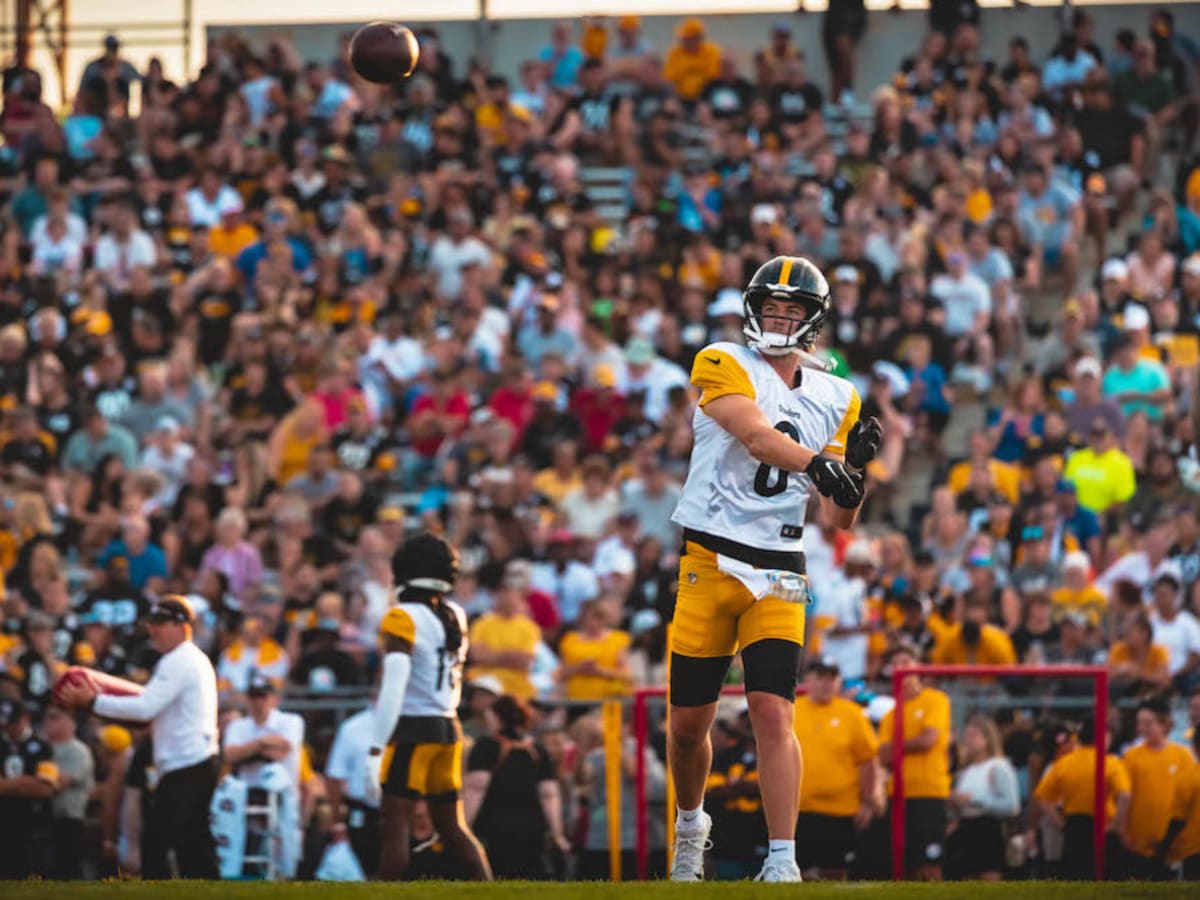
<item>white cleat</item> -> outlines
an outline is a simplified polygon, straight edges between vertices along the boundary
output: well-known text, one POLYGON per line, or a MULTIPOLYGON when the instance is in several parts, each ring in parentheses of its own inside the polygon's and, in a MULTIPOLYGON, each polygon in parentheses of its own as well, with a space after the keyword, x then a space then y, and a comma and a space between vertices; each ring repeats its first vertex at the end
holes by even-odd
POLYGON ((755 881, 767 883, 789 883, 802 881, 801 871, 794 858, 781 857, 777 854, 774 858, 769 855, 755 881))
POLYGON ((674 854, 669 880, 684 882, 696 882, 704 880, 704 853, 713 846, 709 838, 713 821, 707 813, 701 812, 700 817, 688 827, 679 820, 676 824, 674 854))

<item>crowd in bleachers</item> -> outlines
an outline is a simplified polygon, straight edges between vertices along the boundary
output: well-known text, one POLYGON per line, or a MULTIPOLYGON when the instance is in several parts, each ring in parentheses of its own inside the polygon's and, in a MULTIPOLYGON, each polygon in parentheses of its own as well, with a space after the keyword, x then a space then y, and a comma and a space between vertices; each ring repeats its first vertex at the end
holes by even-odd
MULTIPOLYGON (((832 285, 833 312, 815 353, 856 385, 886 432, 858 533, 836 532, 814 513, 804 537, 812 584, 809 652, 835 661, 847 697, 885 695, 889 653, 944 663, 1099 663, 1111 669, 1114 746, 1150 739, 1136 704, 1169 731, 1161 703, 1175 708, 1174 738, 1200 719, 1200 464, 1190 452, 1200 356, 1200 157, 1195 155, 1200 48, 1165 9, 1149 9, 1143 30, 1103 34, 1080 8, 1046 59, 1015 38, 1001 59, 983 51, 975 3, 935 3, 922 46, 898 49, 892 84, 853 83, 861 4, 845 2, 821 21, 830 79, 792 40, 815 16, 775 21, 752 59, 738 59, 710 40, 703 19, 682 19, 672 46, 651 47, 636 16, 552 23, 548 44, 513 77, 489 70, 423 28, 416 73, 392 88, 365 83, 349 68, 344 44, 324 60, 302 60, 284 39, 253 47, 231 33, 214 42, 196 78, 130 65, 110 36, 61 117, 44 100, 38 71, 14 65, 3 72, 0 163, 0 550, 5 620, 0 639, 0 747, 21 789, 0 798, 2 875, 153 873, 153 768, 141 732, 67 715, 50 703, 53 679, 71 663, 143 681, 156 663, 139 623, 152 597, 182 592, 201 614, 196 636, 220 676, 226 763, 254 786, 263 762, 282 764, 306 836, 280 871, 306 878, 347 834, 359 857, 372 856, 352 719, 338 729, 337 698, 366 698, 375 677, 377 627, 392 598, 392 551, 416 528, 447 534, 463 555, 455 596, 471 616, 465 723, 479 750, 466 761, 485 835, 498 741, 537 735, 535 787, 551 782, 562 796, 528 824, 550 848, 518 873, 607 873, 603 757, 598 720, 584 704, 662 683, 680 534, 670 518, 686 471, 696 396, 688 375, 694 353, 713 340, 741 340, 742 290, 756 267, 775 254, 802 254, 819 263, 832 285)), ((1075 745, 1024 711, 1004 722, 1004 747, 1029 793, 1044 764, 1075 745)), ((1175 848, 1119 840, 1146 863, 1200 853, 1191 824, 1175 848)), ((993 735, 980 725, 957 751, 963 766, 995 757, 993 735)), ((418 865, 437 875, 437 838, 420 822, 418 865)), ((647 764, 653 802, 662 802, 661 741, 652 741, 647 764)), ((727 788, 719 803, 752 817, 752 800, 727 788)), ((753 754, 735 717, 725 723, 731 747, 753 754)), ((1086 695, 1089 687, 1058 681, 1055 695, 1086 695)), ((1041 827, 1064 813, 1047 802, 1041 827)))

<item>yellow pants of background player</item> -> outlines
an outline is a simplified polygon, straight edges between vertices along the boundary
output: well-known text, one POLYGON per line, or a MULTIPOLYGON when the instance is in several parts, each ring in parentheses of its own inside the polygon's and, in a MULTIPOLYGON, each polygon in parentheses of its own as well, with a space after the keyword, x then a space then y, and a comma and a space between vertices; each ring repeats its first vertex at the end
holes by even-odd
POLYGON ((463 745, 461 741, 450 743, 394 743, 386 746, 381 766, 383 777, 383 792, 389 795, 413 798, 452 799, 457 797, 462 785, 462 759, 463 745))
POLYGON ((785 602, 769 596, 757 601, 748 589, 734 577, 718 570, 716 553, 689 540, 680 562, 678 591, 672 630, 672 652, 688 657, 709 658, 734 655, 737 649, 765 639, 780 639, 803 645, 805 625, 805 605, 785 602))

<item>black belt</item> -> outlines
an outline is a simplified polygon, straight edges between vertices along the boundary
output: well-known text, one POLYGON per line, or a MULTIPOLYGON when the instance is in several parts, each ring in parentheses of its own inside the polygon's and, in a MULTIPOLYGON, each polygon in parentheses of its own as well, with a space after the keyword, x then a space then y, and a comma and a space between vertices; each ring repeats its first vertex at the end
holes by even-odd
POLYGON ((778 569, 799 574, 806 574, 806 557, 802 551, 777 551, 754 548, 725 538, 691 529, 686 527, 683 532, 684 544, 682 553, 686 556, 686 543, 690 541, 715 553, 721 554, 762 569, 778 569))

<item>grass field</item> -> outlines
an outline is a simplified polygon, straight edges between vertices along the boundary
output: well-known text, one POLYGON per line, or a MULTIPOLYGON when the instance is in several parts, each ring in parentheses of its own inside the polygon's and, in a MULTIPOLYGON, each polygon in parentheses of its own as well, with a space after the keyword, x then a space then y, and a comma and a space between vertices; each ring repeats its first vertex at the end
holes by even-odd
POLYGON ((272 883, 181 883, 118 881, 94 883, 16 882, 0 883, 0 897, 4 900, 61 900, 116 898, 127 900, 161 897, 178 900, 387 900, 436 897, 440 900, 529 900, 532 894, 583 900, 692 900, 720 897, 724 900, 751 900, 798 891, 803 900, 882 898, 889 900, 948 900, 1008 897, 1035 900, 1064 898, 1155 898, 1200 896, 1198 885, 1129 883, 1106 884, 1039 882, 915 884, 865 883, 783 886, 736 882, 681 885, 659 882, 640 884, 502 882, 486 885, 451 882, 423 882, 402 884, 272 883))

